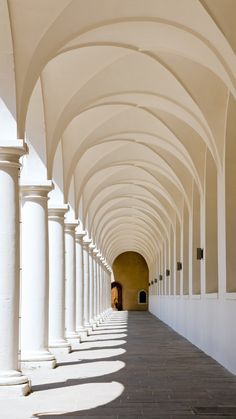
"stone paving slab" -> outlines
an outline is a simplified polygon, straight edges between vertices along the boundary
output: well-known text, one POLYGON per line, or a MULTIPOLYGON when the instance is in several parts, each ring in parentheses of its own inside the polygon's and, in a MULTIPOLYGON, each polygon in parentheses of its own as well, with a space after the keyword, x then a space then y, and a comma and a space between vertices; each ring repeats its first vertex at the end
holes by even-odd
MULTIPOLYGON (((192 418, 197 417, 205 419, 214 417, 221 418, 236 418, 236 378, 211 358, 149 313, 145 312, 129 312, 128 323, 127 343, 123 346, 127 351, 118 358, 125 363, 125 367, 110 375, 110 379, 121 383, 124 387, 124 391, 117 399, 103 406, 85 411, 70 412, 66 415, 58 415, 62 418, 78 418, 82 419, 93 418, 111 419, 116 418, 138 419, 177 418, 192 418)), ((55 418, 57 416, 44 416, 44 419, 55 418)), ((98 331, 91 339, 99 338, 98 331)), ((99 381, 105 380, 107 377, 99 377, 99 381)))
POLYGON ((125 312, 114 312, 112 319, 98 329, 81 344, 79 349, 59 359, 58 368, 46 374, 40 371, 32 372, 33 394, 20 401, 16 400, 15 405, 18 410, 16 415, 6 414, 7 409, 0 410, 0 419, 28 419, 32 417, 46 419, 100 419, 159 419, 163 418, 184 419, 198 419, 227 418, 236 419, 236 377, 230 373, 215 361, 148 312, 128 312, 128 328, 122 320, 122 337, 121 333, 112 329, 112 323, 116 325, 118 316, 119 321, 127 316, 125 312))

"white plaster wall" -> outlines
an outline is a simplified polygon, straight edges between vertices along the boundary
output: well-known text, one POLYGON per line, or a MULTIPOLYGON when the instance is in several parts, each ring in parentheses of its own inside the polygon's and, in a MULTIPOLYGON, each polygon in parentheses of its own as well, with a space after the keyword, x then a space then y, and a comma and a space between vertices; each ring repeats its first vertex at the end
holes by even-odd
POLYGON ((178 296, 165 296, 149 295, 149 311, 176 331, 213 358, 234 374, 236 374, 236 328, 232 327, 235 321, 236 315, 236 300, 231 296, 224 298, 218 298, 215 294, 207 296, 178 296))
POLYGON ((8 8, 8 4, 7 0, 1 0, 0 3, 0 53, 0 127, 1 125, 0 137, 1 141, 6 141, 10 143, 17 138, 16 109, 15 79, 14 62, 11 27, 8 8))

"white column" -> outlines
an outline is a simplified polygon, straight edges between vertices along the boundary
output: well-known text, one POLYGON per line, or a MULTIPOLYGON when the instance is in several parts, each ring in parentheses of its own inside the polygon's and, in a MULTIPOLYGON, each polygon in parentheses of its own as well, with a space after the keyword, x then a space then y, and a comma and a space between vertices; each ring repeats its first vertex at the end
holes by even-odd
POLYGON ((96 322, 98 314, 97 307, 97 261, 96 256, 98 252, 99 251, 95 248, 93 251, 93 264, 94 282, 94 319, 96 322))
POLYGON ((106 289, 105 310, 108 315, 109 313, 109 288, 108 271, 108 265, 106 262, 105 267, 105 283, 106 289))
POLYGON ((104 284, 103 281, 103 262, 104 258, 102 256, 100 259, 100 312, 102 319, 103 317, 104 308, 103 301, 104 284))
POLYGON ((77 340, 77 344, 79 341, 79 336, 76 331, 76 269, 75 246, 75 229, 78 225, 78 222, 73 223, 71 222, 66 222, 65 225, 65 335, 70 343, 77 340))
POLYGON ((101 310, 100 307, 100 259, 101 255, 99 252, 96 256, 97 274, 97 317, 99 321, 100 319, 101 310))
POLYGON ((108 313, 109 309, 109 304, 108 299, 109 295, 108 282, 108 266, 106 263, 105 268, 105 274, 106 290, 106 310, 108 313))
POLYGON ((104 286, 104 294, 103 292, 104 298, 104 311, 106 315, 107 307, 107 288, 106 271, 106 263, 104 260, 103 265, 103 270, 104 286))
POLYGON ((29 393, 30 389, 28 378, 22 374, 19 368, 18 356, 19 344, 19 293, 20 275, 19 252, 19 185, 18 181, 19 159, 26 151, 22 140, 16 140, 13 146, 8 148, 2 141, 0 145, 0 194, 1 198, 0 211, 0 395, 8 396, 21 395, 25 395, 29 393))
POLYGON ((90 244, 89 249, 89 323, 92 325, 94 322, 94 280, 93 261, 93 251, 95 247, 95 245, 94 244, 90 244))
POLYGON ((106 269, 106 264, 104 261, 103 265, 104 273, 104 311, 106 315, 107 309, 107 284, 106 269))
POLYGON ((48 211, 47 206, 48 194, 52 188, 52 182, 49 182, 44 185, 28 185, 21 186, 22 208, 22 275, 21 306, 21 360, 22 366, 31 368, 44 367, 54 368, 56 365, 55 357, 48 351, 48 295, 49 291, 48 252, 48 211))
POLYGON ((111 270, 109 266, 108 273, 108 307, 109 311, 112 311, 111 302, 111 270))
POLYGON ((76 233, 76 330, 82 339, 86 333, 87 336, 87 331, 85 334, 84 321, 84 288, 83 255, 83 237, 87 234, 84 232, 76 233))
POLYGON ((54 353, 63 352, 67 353, 70 352, 71 348, 69 344, 65 339, 65 254, 64 231, 64 216, 68 208, 66 205, 61 207, 48 209, 49 217, 49 348, 54 353))
POLYGON ((106 303, 106 307, 109 312, 109 283, 108 272, 108 268, 106 265, 106 284, 107 288, 106 303))
POLYGON ((99 268, 99 313, 100 319, 102 322, 102 269, 101 264, 102 266, 101 258, 102 256, 100 255, 99 261, 99 265, 98 270, 99 268))
POLYGON ((84 271, 84 326, 87 328, 89 325, 89 246, 91 242, 92 241, 84 237, 83 244, 83 251, 84 271))
POLYGON ((105 315, 105 292, 106 292, 105 288, 104 267, 105 260, 106 259, 102 258, 101 270, 102 274, 102 279, 101 283, 102 287, 102 314, 104 318, 105 315))

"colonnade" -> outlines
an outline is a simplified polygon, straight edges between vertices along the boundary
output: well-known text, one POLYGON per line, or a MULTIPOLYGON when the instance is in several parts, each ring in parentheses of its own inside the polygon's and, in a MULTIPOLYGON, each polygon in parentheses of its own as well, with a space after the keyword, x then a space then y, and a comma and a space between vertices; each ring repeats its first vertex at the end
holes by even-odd
MULTIPOLYGON (((217 211, 221 210, 224 196, 220 188, 214 191, 214 199, 207 197, 207 190, 204 194, 200 194, 193 182, 191 194, 192 198, 190 208, 183 200, 179 213, 172 217, 171 223, 166 231, 162 241, 160 241, 156 259, 152 267, 150 274, 149 290, 151 295, 170 296, 192 296, 197 299, 200 295, 213 297, 219 294, 223 295, 227 292, 234 292, 234 288, 228 286, 226 275, 219 274, 224 270, 225 245, 224 252, 221 252, 222 243, 226 240, 225 235, 221 231, 222 218, 217 217, 217 211), (212 201, 216 201, 218 193, 219 204, 212 205, 212 201)), ((217 178, 214 172, 214 181, 217 178)))
POLYGON ((48 195, 54 186, 51 181, 36 185, 19 185, 20 158, 27 150, 23 141, 18 140, 10 146, 0 145, 0 193, 2 198, 0 208, 0 360, 0 394, 27 395, 30 390, 30 383, 26 375, 22 375, 21 368, 55 368, 57 354, 61 352, 70 352, 74 344, 78 344, 89 331, 106 318, 110 311, 111 270, 103 256, 89 237, 88 232, 81 231, 78 220, 66 220, 65 216, 69 209, 69 205, 52 206, 48 195))

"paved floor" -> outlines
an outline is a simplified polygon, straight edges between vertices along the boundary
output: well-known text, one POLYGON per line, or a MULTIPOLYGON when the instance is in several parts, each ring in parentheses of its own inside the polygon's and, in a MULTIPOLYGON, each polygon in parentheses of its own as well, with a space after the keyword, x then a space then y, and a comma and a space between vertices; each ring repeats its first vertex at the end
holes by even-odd
POLYGON ((33 392, 30 396, 16 400, 12 403, 0 402, 0 419, 27 419, 32 417, 47 419, 59 418, 70 419, 118 419, 195 418, 236 418, 236 378, 213 360, 150 314, 145 312, 128 312, 128 323, 126 323, 127 312, 115 312, 110 320, 95 331, 72 353, 61 357, 58 368, 45 373, 38 371, 32 372, 33 392))

